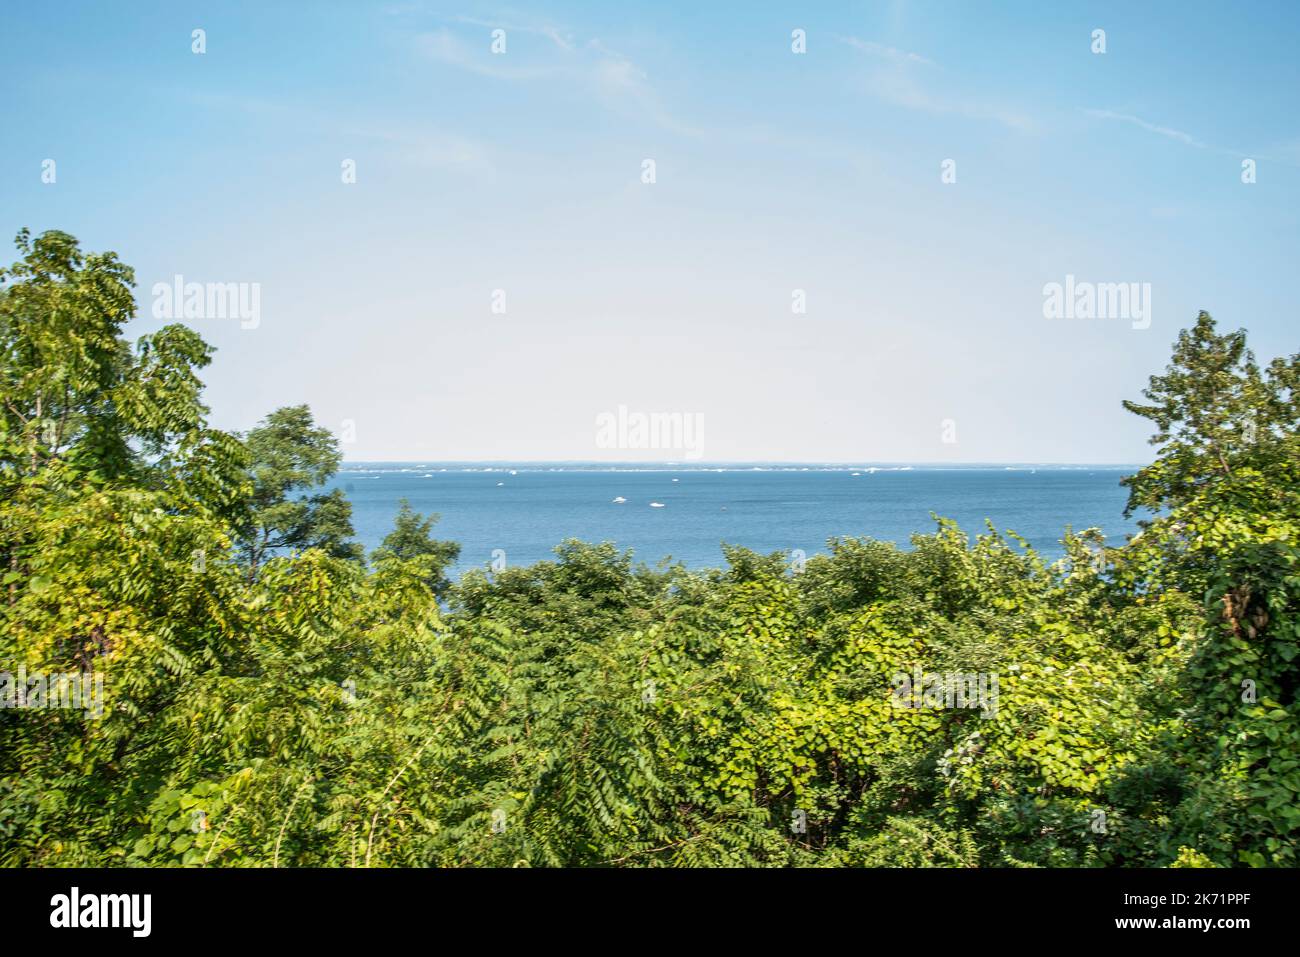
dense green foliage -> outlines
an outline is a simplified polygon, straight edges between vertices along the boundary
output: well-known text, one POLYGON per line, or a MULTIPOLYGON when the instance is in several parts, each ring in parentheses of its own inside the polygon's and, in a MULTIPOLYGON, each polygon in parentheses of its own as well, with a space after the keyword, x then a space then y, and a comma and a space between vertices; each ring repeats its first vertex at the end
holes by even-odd
POLYGON ((338 557, 360 557, 360 547, 349 541, 353 533, 350 521, 351 506, 340 488, 327 492, 310 492, 335 474, 342 458, 331 432, 315 426, 306 405, 276 410, 246 437, 253 491, 240 536, 242 556, 253 575, 268 556, 279 550, 316 548, 338 557))
POLYGON ((445 580, 457 547, 431 538, 431 521, 404 508, 392 533, 366 563, 352 543, 347 500, 316 491, 338 465, 337 446, 302 407, 280 410, 243 438, 207 428, 197 375, 210 352, 191 330, 172 325, 130 347, 119 333, 132 311, 131 272, 112 255, 84 256, 70 236, 21 234, 19 263, 0 274, 0 564, 0 672, 103 674, 104 714, 36 707, 0 709, 0 862, 8 865, 405 866, 445 865, 1186 866, 1295 865, 1300 829, 1300 636, 1299 355, 1258 369, 1240 332, 1220 336, 1206 314, 1178 340, 1172 365, 1130 409, 1156 423, 1156 462, 1130 479, 1131 506, 1157 510, 1130 544, 1106 549, 1096 531, 1065 535, 1066 557, 1049 565, 1019 540, 989 531, 973 541, 947 521, 909 547, 848 537, 794 569, 781 558, 729 548, 724 571, 649 570, 608 544, 563 543, 552 562, 445 580), (897 707, 897 675, 919 672, 997 675, 997 710, 897 707))

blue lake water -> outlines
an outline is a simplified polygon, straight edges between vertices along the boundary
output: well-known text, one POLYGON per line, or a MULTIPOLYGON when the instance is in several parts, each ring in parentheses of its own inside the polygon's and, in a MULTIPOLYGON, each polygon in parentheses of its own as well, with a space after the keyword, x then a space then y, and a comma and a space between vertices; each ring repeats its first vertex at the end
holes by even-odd
POLYGON ((403 496, 419 512, 440 514, 435 535, 462 543, 458 573, 488 564, 498 548, 512 567, 554 557, 551 549, 566 538, 614 542, 650 565, 668 557, 695 569, 723 565, 720 543, 743 545, 760 552, 803 550, 808 556, 825 551, 826 539, 838 536, 866 536, 907 545, 911 535, 935 530, 931 513, 956 520, 967 533, 983 532, 987 517, 999 531, 1014 530, 1049 558, 1061 555, 1059 541, 1066 526, 1102 528, 1113 545, 1136 531, 1136 522, 1122 517, 1127 493, 1118 481, 1138 466, 752 466, 675 466, 554 464, 374 463, 348 462, 333 480, 351 499, 356 536, 370 551, 388 532, 403 496))

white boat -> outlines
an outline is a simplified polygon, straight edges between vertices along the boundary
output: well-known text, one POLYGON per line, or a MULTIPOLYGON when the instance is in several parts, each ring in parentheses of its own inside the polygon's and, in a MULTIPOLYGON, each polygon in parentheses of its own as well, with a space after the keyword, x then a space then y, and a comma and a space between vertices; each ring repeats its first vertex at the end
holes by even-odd
POLYGON ((665 507, 664 503, 651 502, 649 507, 656 508, 661 508, 665 507))
POLYGON ((626 502, 626 498, 622 497, 623 496, 618 496, 612 500, 612 503, 618 504, 622 504, 626 502))

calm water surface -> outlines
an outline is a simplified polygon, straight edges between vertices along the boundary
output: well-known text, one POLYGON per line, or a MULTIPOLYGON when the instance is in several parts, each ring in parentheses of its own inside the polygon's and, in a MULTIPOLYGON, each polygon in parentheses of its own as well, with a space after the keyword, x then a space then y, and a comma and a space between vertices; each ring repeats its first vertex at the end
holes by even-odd
POLYGON ((934 531, 933 513, 956 520, 967 533, 983 532, 986 517, 1000 530, 1015 530, 1049 558, 1061 555, 1059 540, 1065 527, 1100 527, 1114 545, 1137 530, 1135 522, 1122 516, 1126 493, 1118 481, 1137 466, 861 466, 647 466, 346 462, 332 483, 348 492, 357 536, 370 551, 388 531, 403 496, 419 511, 440 513, 435 535, 462 543, 459 572, 491 562, 494 549, 503 549, 511 566, 552 558, 552 548, 566 538, 614 542, 650 565, 668 557, 695 569, 723 564, 720 542, 743 545, 761 552, 802 550, 809 555, 824 551, 828 537, 865 536, 906 544, 913 533, 934 531))

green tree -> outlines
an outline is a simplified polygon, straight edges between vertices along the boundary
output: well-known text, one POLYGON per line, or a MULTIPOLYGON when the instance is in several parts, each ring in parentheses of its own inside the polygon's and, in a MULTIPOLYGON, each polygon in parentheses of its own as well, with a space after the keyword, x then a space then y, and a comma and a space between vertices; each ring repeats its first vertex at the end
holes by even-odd
MULTIPOLYGON (((1175 834, 1190 858, 1225 865, 1295 864, 1300 858, 1300 761, 1300 720, 1297 715, 1300 669, 1300 451, 1295 429, 1300 422, 1300 355, 1276 358, 1262 370, 1247 347, 1244 330, 1219 336, 1209 315, 1201 313, 1193 329, 1180 333, 1170 368, 1144 391, 1148 404, 1124 403, 1128 409, 1155 422, 1159 457, 1130 480, 1130 504, 1163 510, 1127 548, 1115 553, 1116 584, 1137 606, 1166 601, 1177 595, 1195 596, 1203 610, 1171 650, 1181 663, 1171 691, 1177 695, 1179 721, 1146 753, 1139 767, 1167 782, 1165 834, 1175 834)), ((1151 817, 1151 788, 1125 786, 1133 813, 1151 817)))
POLYGON ((346 499, 320 489, 340 465, 336 441, 301 407, 277 410, 243 440, 206 429, 195 375, 209 350, 181 326, 131 347, 117 338, 130 276, 110 255, 80 257, 70 237, 50 233, 29 244, 0 299, 3 334, 0 541, 9 600, 0 605, 0 694, 12 689, 11 671, 102 675, 101 711, 0 708, 0 864, 59 866, 557 866, 1233 866, 1294 865, 1300 857, 1300 457, 1295 446, 1297 356, 1256 368, 1241 332, 1219 337, 1206 315, 1179 340, 1172 365, 1131 408, 1156 422, 1159 458, 1132 480, 1136 505, 1161 510, 1130 543, 1107 550, 1097 530, 1064 534, 1065 557, 1050 565, 1013 534, 968 535, 948 520, 904 550, 886 542, 842 537, 797 570, 775 556, 728 546, 725 570, 648 569, 611 544, 561 543, 553 561, 445 580, 459 551, 406 503, 369 566, 355 559, 346 499), (898 707, 898 674, 997 675, 992 714, 962 706, 898 707))
POLYGON ((233 436, 207 427, 198 371, 210 362, 211 350, 192 329, 174 323, 138 340, 134 348, 120 333, 134 312, 133 272, 112 253, 85 254, 71 235, 51 230, 34 239, 23 229, 15 242, 23 258, 0 271, 0 486, 0 494, 10 505, 0 526, 0 559, 7 570, 11 603, 34 548, 33 527, 43 513, 65 505, 93 487, 169 488, 168 508, 232 516, 245 498, 243 445, 233 436))
POLYGON ((203 431, 206 411, 199 398, 202 386, 196 371, 209 363, 212 350, 191 329, 175 323, 140 339, 134 350, 119 333, 134 313, 133 272, 112 253, 83 254, 73 236, 52 230, 33 240, 25 229, 15 240, 23 259, 0 271, 0 282, 6 286, 0 302, 0 468, 8 480, 32 475, 52 459, 65 459, 78 475, 96 481, 140 476, 143 469, 163 458, 193 447, 203 431))
POLYGON ((314 491, 335 475, 342 458, 335 436, 327 429, 316 426, 306 404, 274 410, 260 425, 249 432, 245 440, 251 459, 249 472, 253 488, 247 519, 241 531, 241 550, 253 577, 269 555, 279 550, 318 548, 335 557, 360 558, 362 548, 352 541, 351 506, 342 490, 314 491))
POLYGON ((1163 375, 1151 377, 1143 403, 1124 400, 1126 410, 1153 421, 1158 429, 1149 441, 1161 449, 1155 462, 1122 481, 1130 488, 1129 513, 1141 506, 1155 511, 1188 501, 1204 484, 1227 481, 1242 464, 1264 468, 1294 454, 1297 426, 1300 422, 1300 356, 1276 359, 1262 371, 1248 346, 1244 329, 1218 335, 1213 317, 1202 311, 1191 329, 1179 332, 1171 363, 1163 375))
POLYGON ((425 583, 440 598, 451 584, 445 574, 446 569, 456 561, 460 554, 460 545, 456 542, 434 539, 432 529, 440 517, 436 514, 423 515, 413 510, 407 499, 403 498, 392 530, 384 538, 379 548, 372 553, 372 561, 378 563, 394 558, 420 565, 425 583))

